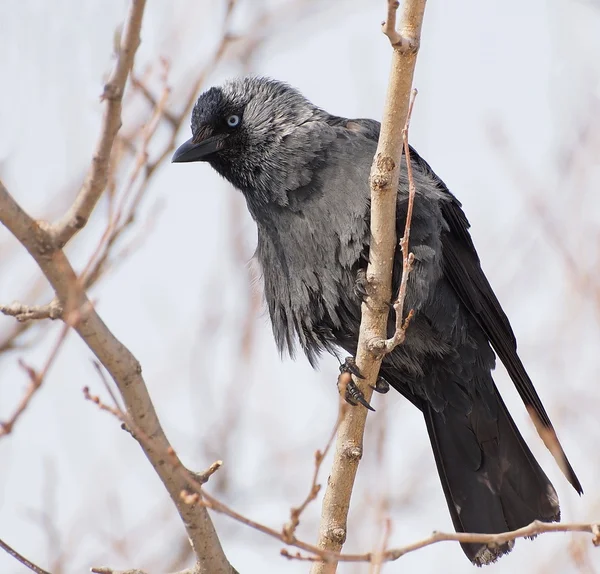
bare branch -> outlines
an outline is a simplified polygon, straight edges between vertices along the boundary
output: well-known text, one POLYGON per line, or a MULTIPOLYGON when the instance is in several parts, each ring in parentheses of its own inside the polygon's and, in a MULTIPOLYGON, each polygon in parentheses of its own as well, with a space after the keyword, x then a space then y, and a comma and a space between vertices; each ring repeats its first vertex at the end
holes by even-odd
POLYGON ((17 321, 22 322, 33 320, 47 319, 48 318, 53 320, 61 318, 62 314, 62 308, 57 300, 53 299, 50 303, 42 306, 28 306, 18 302, 14 302, 8 306, 4 305, 0 305, 0 312, 8 316, 13 316, 17 321))
POLYGON ((528 525, 517 530, 496 534, 460 533, 447 533, 435 531, 428 537, 405 546, 385 551, 370 552, 359 554, 342 554, 317 547, 299 540, 294 537, 290 540, 286 540, 283 533, 243 516, 203 491, 202 495, 194 494, 186 494, 190 503, 199 503, 228 516, 241 523, 311 554, 311 556, 304 556, 300 554, 291 554, 285 549, 280 550, 282 556, 292 559, 307 560, 315 563, 313 567, 319 564, 336 567, 337 562, 363 562, 380 563, 394 561, 409 553, 440 542, 451 541, 467 543, 503 544, 507 542, 521 538, 531 538, 543 533, 572 532, 582 532, 592 534, 592 542, 594 546, 600 546, 600 522, 582 523, 547 523, 539 521, 535 521, 528 525))
MULTIPOLYGON (((139 91, 153 108, 158 108, 158 101, 151 92, 150 90, 142 79, 138 77, 132 71, 131 78, 131 84, 133 88, 139 91)), ((169 111, 165 110, 163 114, 165 119, 166 119, 173 129, 177 130, 180 126, 177 118, 169 111)))
POLYGON ((205 509, 200 505, 190 506, 181 501, 180 492, 187 487, 185 480, 168 465, 164 464, 164 453, 171 448, 158 419, 142 376, 140 364, 127 348, 114 336, 96 312, 84 291, 73 287, 78 285, 78 278, 62 250, 56 248, 51 234, 24 212, 0 181, 0 220, 31 254, 54 289, 59 301, 66 310, 87 310, 73 327, 106 369, 118 386, 129 416, 136 426, 153 439, 151 443, 140 443, 146 455, 168 491, 179 513, 186 528, 197 559, 197 572, 209 572, 230 574, 233 570, 225 556, 213 525, 205 509))
POLYGON ((402 133, 405 161, 406 161, 409 191, 407 211, 404 233, 400 243, 403 260, 403 271, 397 298, 393 304, 395 315, 395 331, 392 337, 376 345, 371 344, 371 351, 377 352, 390 353, 395 347, 404 342, 408 326, 414 314, 414 310, 412 308, 404 319, 403 316, 409 276, 413 269, 414 255, 409 250, 409 242, 415 195, 416 193, 411 162, 408 135, 411 117, 415 98, 418 90, 413 89, 411 95, 406 123, 402 133))
POLYGON ((309 504, 316 498, 321 489, 321 485, 317 483, 319 472, 323 461, 330 449, 332 445, 345 410, 347 405, 340 396, 340 405, 337 419, 331 434, 323 451, 317 450, 315 453, 315 459, 314 470, 310 488, 308 493, 303 502, 297 507, 290 508, 290 521, 285 524, 282 530, 285 542, 293 540, 297 526, 299 525, 301 515, 309 504))
POLYGON ((51 574, 33 563, 26 558, 11 547, 5 542, 0 538, 0 547, 13 557, 20 563, 28 568, 32 571, 37 574, 51 574))
MULTIPOLYGON (((405 0, 402 8, 400 36, 411 40, 404 42, 394 36, 390 37, 393 47, 392 66, 381 130, 370 178, 371 192, 371 236, 367 279, 370 288, 368 301, 362 304, 362 316, 356 360, 358 368, 365 378, 356 382, 368 402, 383 358, 369 349, 371 342, 385 339, 388 315, 388 302, 392 299, 391 280, 395 250, 397 245, 395 227, 396 202, 399 179, 399 164, 402 153, 404 124, 408 115, 410 95, 426 0, 405 0)), ((339 429, 332 471, 324 498, 318 544, 319 549, 339 552, 345 541, 350 500, 355 478, 362 452, 367 410, 362 408, 348 409, 339 429)), ((388 34, 395 25, 398 2, 388 0, 388 11, 384 31, 388 34)), ((330 574, 336 571, 336 562, 328 564, 314 563, 311 574, 330 574)))
MULTIPOLYGON (((57 356, 59 351, 65 340, 71 325, 65 324, 43 367, 39 372, 22 361, 19 361, 20 365, 27 374, 30 380, 30 383, 23 397, 9 419, 5 421, 0 421, 0 438, 10 434, 19 418, 26 410, 35 394, 40 388, 50 368, 57 356)), ((0 190, 2 185, 0 181, 0 190)))
MULTIPOLYGON (((93 573, 98 574, 147 574, 147 572, 143 570, 137 569, 119 570, 115 570, 111 568, 107 567, 93 567, 89 570, 93 573)), ((188 570, 177 573, 178 574, 193 574, 193 570, 188 570)))
POLYGON ((122 124, 121 115, 123 95, 128 76, 132 68, 135 55, 140 43, 140 32, 146 0, 131 0, 131 6, 124 25, 124 31, 120 44, 117 48, 117 60, 112 73, 104 88, 102 99, 106 101, 106 105, 100 137, 93 158, 90 170, 87 175, 83 186, 73 204, 65 215, 53 227, 51 235, 58 248, 62 248, 78 231, 84 227, 107 184, 111 152, 118 132, 122 124))
MULTIPOLYGON (((191 507, 202 506, 201 499, 203 495, 202 487, 209 479, 222 465, 222 461, 216 461, 207 469, 199 474, 190 471, 182 465, 172 446, 168 445, 166 451, 162 453, 163 457, 169 460, 172 470, 180 476, 186 487, 179 492, 179 499, 186 505, 191 507), (194 489, 192 493, 188 492, 188 488, 194 489)), ((122 422, 122 427, 126 430, 142 445, 149 449, 160 448, 154 439, 141 429, 129 415, 121 409, 99 364, 94 361, 94 366, 113 401, 113 405, 107 405, 97 396, 91 394, 88 386, 83 389, 84 398, 96 404, 100 409, 113 415, 122 422)), ((213 570, 203 568, 207 565, 198 562, 196 570, 185 570, 175 574, 210 574, 213 570)), ((128 572, 145 574, 142 570, 133 569, 118 573, 107 567, 102 567, 92 571, 127 574, 128 572)), ((229 572, 233 574, 237 574, 236 570, 230 567, 229 572)))
POLYGON ((5 334, 0 341, 0 355, 4 353, 18 349, 26 348, 29 344, 28 343, 24 343, 19 340, 23 334, 29 329, 30 325, 36 324, 33 322, 20 322, 13 325, 9 332, 5 334))
POLYGON ((598 523, 546 523, 537 520, 526 526, 516 530, 498 534, 456 533, 433 532, 430 536, 422 540, 400 548, 389 550, 385 556, 385 560, 395 560, 406 554, 436 543, 446 541, 455 541, 463 543, 482 543, 500 545, 521 538, 530 538, 543 533, 558 532, 587 532, 592 534, 592 543, 596 546, 600 546, 600 532, 598 528, 598 523))
MULTIPOLYGON (((276 14, 288 14, 283 11, 272 11, 247 33, 233 37, 228 30, 235 2, 228 1, 221 39, 213 55, 197 76, 190 91, 189 80, 178 91, 186 94, 184 107, 176 114, 165 109, 166 88, 156 102, 150 122, 135 131, 135 138, 142 134, 142 150, 135 162, 133 175, 141 174, 133 186, 135 177, 130 177, 125 185, 125 194, 133 200, 123 203, 116 228, 111 218, 107 236, 84 277, 77 277, 60 248, 85 224, 104 188, 108 185, 115 196, 115 179, 108 177, 121 157, 116 157, 116 133, 120 125, 122 91, 104 90, 109 97, 97 151, 105 150, 103 165, 97 152, 83 188, 67 215, 53 227, 33 220, 20 208, 0 182, 0 219, 23 244, 38 263, 54 288, 59 302, 67 313, 84 307, 88 301, 84 291, 101 277, 108 261, 110 251, 125 228, 133 222, 140 201, 159 165, 169 157, 177 142, 177 132, 189 115, 199 90, 208 75, 225 57, 246 58, 261 44, 266 30, 271 28, 276 14), (149 163, 146 150, 149 138, 154 134, 160 117, 166 118, 171 130, 170 138, 160 148, 155 158, 149 163), (107 127, 115 119, 108 110, 119 111, 114 134, 107 127)), ((91 311, 77 330, 117 383, 132 421, 144 419, 144 424, 136 425, 146 434, 158 439, 143 448, 175 503, 187 529, 197 561, 195 572, 231 572, 205 508, 201 505, 190 507, 181 501, 180 494, 184 486, 189 486, 189 478, 195 476, 198 484, 216 470, 215 464, 199 477, 183 467, 174 452, 171 458, 177 462, 166 469, 160 453, 169 453, 168 444, 158 421, 140 373, 140 366, 128 350, 116 340, 89 304, 91 311)), ((121 44, 128 44, 127 38, 133 38, 141 18, 142 2, 133 2, 121 44)), ((18 323, 18 326, 5 342, 5 348, 14 348, 14 339, 34 323, 18 323)), ((125 52, 119 48, 117 67, 126 63, 125 52)), ((131 138, 129 151, 139 149, 135 140, 131 138)), ((131 65, 124 68, 129 74, 131 65)))
MULTIPOLYGON (((597 523, 580 523, 564 524, 535 521, 525 527, 513 531, 497 534, 457 533, 434 532, 429 537, 396 549, 385 550, 391 528, 389 519, 386 523, 381 548, 376 551, 359 554, 342 554, 315 546, 297 539, 294 532, 297 525, 293 523, 296 510, 298 516, 310 501, 323 455, 317 450, 315 470, 311 490, 304 503, 299 509, 292 509, 292 520, 280 531, 242 515, 207 493, 201 488, 204 483, 221 465, 221 461, 214 462, 207 471, 198 474, 192 473, 181 464, 171 446, 162 455, 170 460, 174 471, 178 472, 187 483, 186 487, 178 494, 183 503, 192 507, 203 506, 226 515, 243 524, 310 554, 310 557, 299 553, 292 554, 285 549, 280 550, 281 555, 290 559, 297 559, 330 566, 341 562, 369 562, 377 569, 385 562, 394 561, 407 554, 436 543, 446 541, 494 544, 502 544, 518 538, 530 538, 546 532, 588 532, 592 534, 592 543, 596 546, 600 546, 600 530, 597 523)), ((101 409, 111 413, 127 425, 134 425, 131 420, 117 405, 113 406, 106 405, 96 396, 91 395, 86 387, 84 393, 85 397, 98 405, 101 409)), ((154 440, 133 426, 131 431, 141 444, 151 444, 154 440)), ((97 569, 92 571, 115 573, 112 569, 97 569)), ((329 448, 335 433, 335 428, 324 452, 329 448)), ((341 408, 339 420, 343 418, 345 409, 341 408)), ((126 572, 141 572, 136 569, 126 572)))
POLYGON ((218 460, 213 463, 205 470, 199 473, 195 472, 190 473, 194 476, 196 481, 197 481, 201 484, 207 483, 211 476, 220 469, 224 461, 218 460))
MULTIPOLYGON (((453 541, 464 543, 484 543, 494 545, 498 545, 521 538, 531 538, 543 533, 586 532, 592 534, 592 542, 594 546, 600 546, 600 530, 597 523, 548 523, 535 521, 528 525, 513 531, 497 534, 455 533, 434 532, 426 538, 406 546, 386 551, 378 560, 385 561, 394 561, 407 554, 440 542, 453 541)), ((373 562, 373 552, 362 554, 340 554, 335 558, 341 562, 373 562)), ((288 558, 315 562, 324 559, 317 556, 291 555, 285 551, 281 553, 288 558)))
MULTIPOLYGON (((147 574, 147 572, 143 570, 136 569, 120 570, 115 570, 111 568, 107 567, 93 567, 90 571, 96 574, 147 574)), ((187 569, 174 574, 195 574, 194 569, 187 569)))

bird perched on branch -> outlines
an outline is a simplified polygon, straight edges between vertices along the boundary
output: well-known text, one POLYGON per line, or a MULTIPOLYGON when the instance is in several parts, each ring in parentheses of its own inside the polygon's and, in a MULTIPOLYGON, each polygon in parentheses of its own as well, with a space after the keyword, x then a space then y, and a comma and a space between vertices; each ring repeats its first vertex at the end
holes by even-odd
MULTIPOLYGON (((257 257, 263 272, 265 294, 277 347, 293 355, 297 342, 313 365, 322 351, 356 353, 369 250, 370 191, 369 176, 379 134, 380 123, 366 119, 348 119, 328 114, 285 83, 263 78, 242 78, 208 90, 199 97, 192 114, 192 138, 175 151, 173 162, 205 161, 243 193, 258 228, 257 257)), ((416 190, 409 249, 414 255, 414 267, 409 278, 405 308, 415 310, 404 343, 383 359, 379 390, 386 390, 386 382, 422 411, 454 527, 461 532, 498 533, 520 528, 535 520, 558 521, 561 516, 556 492, 521 436, 492 379, 496 356, 502 361, 545 442, 572 486, 581 494, 583 489, 564 453, 540 399, 517 354, 516 341, 511 326, 483 272, 468 230, 469 224, 458 201, 414 149, 410 155, 416 190)), ((497 546, 471 543, 461 547, 475 565, 488 564, 512 549, 512 542, 497 546)), ((396 217, 397 234, 402 235, 407 212, 408 183, 403 169, 398 194, 396 217)), ((397 247, 393 276, 394 294, 399 288, 403 259, 397 247)), ((394 317, 389 318, 389 336, 394 332, 394 317)))

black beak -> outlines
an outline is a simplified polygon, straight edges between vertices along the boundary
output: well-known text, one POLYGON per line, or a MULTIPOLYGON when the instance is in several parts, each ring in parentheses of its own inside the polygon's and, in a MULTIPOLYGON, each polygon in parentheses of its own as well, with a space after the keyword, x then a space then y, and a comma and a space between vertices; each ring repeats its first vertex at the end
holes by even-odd
POLYGON ((208 156, 224 148, 224 143, 226 136, 220 135, 216 135, 207 138, 199 143, 194 143, 191 139, 182 144, 175 152, 172 158, 173 163, 204 161, 208 160, 208 156))

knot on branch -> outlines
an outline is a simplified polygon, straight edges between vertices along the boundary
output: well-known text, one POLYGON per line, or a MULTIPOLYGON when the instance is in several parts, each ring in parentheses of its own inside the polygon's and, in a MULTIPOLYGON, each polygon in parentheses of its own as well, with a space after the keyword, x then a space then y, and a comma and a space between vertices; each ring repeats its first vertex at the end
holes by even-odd
POLYGON ((396 168, 396 164, 392 157, 385 155, 381 154, 377 154, 376 161, 376 165, 377 169, 385 173, 390 173, 396 168))
POLYGON ((393 48, 398 51, 405 54, 415 54, 418 52, 420 45, 419 39, 412 37, 403 36, 396 33, 394 41, 390 40, 393 48))
POLYGON ((121 101, 123 93, 123 89, 113 83, 110 82, 104 85, 102 94, 100 98, 101 101, 121 101))
POLYGON ((389 176, 377 174, 371 177, 371 189, 375 191, 379 192, 383 191, 390 186, 391 180, 389 176))
POLYGON ((386 350, 386 344, 385 339, 377 338, 371 338, 367 343, 367 348, 371 353, 377 357, 384 355, 386 350))
POLYGON ((343 455, 350 460, 359 461, 362 457, 363 450, 362 447, 355 445, 351 445, 344 449, 343 455))
POLYGON ((396 167, 396 164, 392 157, 378 153, 375 158, 371 176, 371 188, 375 191, 383 191, 391 186, 392 178, 392 174, 396 167))
POLYGON ((87 224, 88 218, 82 215, 78 214, 76 214, 71 223, 74 229, 79 230, 80 230, 87 224))
POLYGON ((334 527, 329 529, 328 529, 326 533, 326 537, 338 544, 343 545, 346 539, 346 529, 342 527, 334 527))

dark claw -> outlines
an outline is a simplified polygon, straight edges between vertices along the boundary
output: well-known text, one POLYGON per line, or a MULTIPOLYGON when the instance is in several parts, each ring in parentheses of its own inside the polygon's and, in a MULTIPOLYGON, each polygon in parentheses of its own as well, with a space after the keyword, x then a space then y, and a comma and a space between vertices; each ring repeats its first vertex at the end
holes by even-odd
POLYGON ((371 387, 374 391, 379 393, 381 394, 385 394, 389 391, 390 387, 389 383, 382 377, 380 376, 377 380, 375 386, 371 385, 371 387))
POLYGON ((137 440, 135 435, 133 432, 126 423, 122 423, 120 428, 130 434, 133 438, 137 440))
MULTIPOLYGON (((354 293, 362 302, 366 303, 369 296, 369 284, 366 277, 366 271, 363 269, 359 269, 356 275, 354 286, 354 293)), ((389 310, 393 310, 393 301, 391 302, 385 302, 389 309, 389 310)))
POLYGON ((366 272, 362 269, 357 272, 354 288, 354 292, 357 297, 361 299, 361 301, 365 302, 369 296, 368 289, 368 283, 366 277, 366 272))
POLYGON ((349 373, 355 376, 360 379, 364 379, 364 377, 361 373, 356 364, 354 357, 349 356, 345 358, 344 362, 340 366, 340 373, 349 373))
POLYGON ((359 403, 369 410, 375 412, 375 411, 368 402, 365 398, 363 393, 354 382, 352 379, 346 384, 345 401, 354 406, 355 406, 359 403))
POLYGON ((365 398, 363 393, 354 382, 351 375, 363 380, 364 378, 357 366, 354 358, 350 356, 345 358, 345 362, 340 365, 340 377, 338 381, 338 388, 344 375, 348 378, 345 387, 345 401, 354 406, 360 404, 372 411, 374 410, 365 398))

